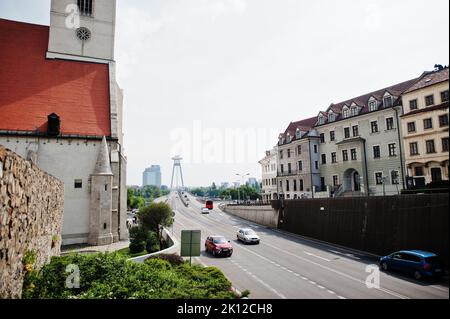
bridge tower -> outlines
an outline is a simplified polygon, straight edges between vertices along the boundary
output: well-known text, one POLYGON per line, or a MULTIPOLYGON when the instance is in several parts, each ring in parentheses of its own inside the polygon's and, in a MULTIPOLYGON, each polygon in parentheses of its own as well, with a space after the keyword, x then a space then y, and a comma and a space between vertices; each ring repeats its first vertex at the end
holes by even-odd
POLYGON ((174 189, 174 176, 175 178, 176 188, 178 191, 179 187, 179 178, 181 178, 181 185, 184 190, 184 183, 182 171, 181 164, 182 157, 178 156, 173 157, 172 160, 174 161, 172 174, 171 183, 171 189, 174 189))

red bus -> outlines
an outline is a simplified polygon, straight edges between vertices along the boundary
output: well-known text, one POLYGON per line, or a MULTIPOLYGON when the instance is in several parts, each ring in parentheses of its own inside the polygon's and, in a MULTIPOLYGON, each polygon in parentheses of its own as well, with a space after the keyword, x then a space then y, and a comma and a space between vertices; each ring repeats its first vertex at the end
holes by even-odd
POLYGON ((206 203, 205 207, 209 209, 210 210, 214 209, 213 208, 213 201, 209 200, 207 200, 206 203))

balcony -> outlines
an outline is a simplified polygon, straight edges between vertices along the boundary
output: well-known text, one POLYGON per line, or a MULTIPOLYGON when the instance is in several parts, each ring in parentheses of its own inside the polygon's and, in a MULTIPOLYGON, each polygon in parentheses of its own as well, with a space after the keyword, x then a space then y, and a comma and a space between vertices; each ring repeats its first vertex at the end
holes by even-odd
POLYGON ((278 171, 277 176, 279 177, 290 176, 294 176, 300 174, 298 173, 302 173, 302 171, 294 170, 290 170, 292 171, 283 171, 285 172, 278 171))

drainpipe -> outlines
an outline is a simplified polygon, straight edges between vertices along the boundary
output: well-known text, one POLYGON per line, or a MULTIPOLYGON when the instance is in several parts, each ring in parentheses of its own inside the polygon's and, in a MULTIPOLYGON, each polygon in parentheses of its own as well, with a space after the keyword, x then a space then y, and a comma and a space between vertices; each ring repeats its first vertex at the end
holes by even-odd
POLYGON ((369 195, 369 188, 368 171, 368 164, 367 160, 366 145, 366 141, 367 140, 363 139, 364 156, 365 168, 365 175, 366 193, 368 197, 369 195))
POLYGON ((309 147, 310 161, 310 172, 311 188, 312 198, 314 199, 315 197, 314 192, 313 175, 313 170, 312 161, 313 163, 312 155, 313 153, 311 149, 311 140, 312 139, 308 138, 309 147))
POLYGON ((398 133, 399 145, 400 163, 401 167, 402 181, 403 189, 406 189, 405 184, 405 178, 406 178, 404 169, 405 169, 404 161, 403 156, 403 152, 401 135, 400 131, 401 127, 400 128, 399 119, 398 110, 395 106, 394 108, 396 115, 397 129, 398 133))

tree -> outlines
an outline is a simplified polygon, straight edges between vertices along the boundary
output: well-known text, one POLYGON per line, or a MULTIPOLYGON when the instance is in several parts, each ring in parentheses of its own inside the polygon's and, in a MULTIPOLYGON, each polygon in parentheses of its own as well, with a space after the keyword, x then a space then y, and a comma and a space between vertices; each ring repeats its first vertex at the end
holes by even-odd
POLYGON ((152 203, 148 206, 146 206, 139 210, 139 212, 137 215, 140 223, 144 228, 157 234, 160 245, 162 248, 162 231, 163 227, 167 227, 173 225, 173 219, 171 207, 165 203, 152 203))

